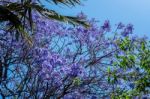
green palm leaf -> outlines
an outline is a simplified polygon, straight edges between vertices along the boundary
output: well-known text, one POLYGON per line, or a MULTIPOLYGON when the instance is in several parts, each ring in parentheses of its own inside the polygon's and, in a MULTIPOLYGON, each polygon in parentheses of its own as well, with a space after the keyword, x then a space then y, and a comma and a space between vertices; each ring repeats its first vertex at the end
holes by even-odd
MULTIPOLYGON (((25 31, 21 21, 20 22, 20 18, 16 15, 13 13, 8 9, 7 8, 0 5, 0 21, 9 21, 12 25, 12 26, 16 28, 14 29, 18 32, 19 32, 19 33, 17 33, 16 32, 16 37, 20 37, 19 36, 21 34, 18 34, 21 33, 22 36, 27 40, 30 45, 32 42, 32 41, 28 33, 26 32, 25 31)), ((19 38, 15 38, 17 39, 19 38)))
MULTIPOLYGON (((76 4, 80 4, 80 0, 45 0, 46 2, 53 3, 57 5, 58 4, 63 4, 69 6, 75 6, 76 4)), ((41 2, 41 0, 37 0, 40 2, 41 2)))
MULTIPOLYGON (((61 15, 53 10, 48 9, 43 6, 43 5, 39 3, 34 3, 30 1, 32 0, 25 0, 20 3, 16 2, 12 3, 12 2, 9 3, 4 5, 0 5, 0 21, 8 21, 14 26, 18 33, 16 34, 19 35, 21 34, 31 45, 31 38, 28 33, 25 32, 25 24, 28 23, 30 24, 31 30, 32 32, 33 28, 32 11, 36 11, 40 13, 42 15, 50 19, 56 20, 68 23, 75 25, 79 25, 80 24, 86 27, 90 26, 86 23, 86 21, 85 20, 81 20, 76 17, 66 16, 61 15)), ((52 2, 56 4, 61 3, 67 5, 71 5, 80 4, 80 0, 45 0, 48 2, 52 2)), ((39 0, 38 0, 39 2, 41 1, 39 0)), ((15 36, 18 37, 20 36, 15 36)))

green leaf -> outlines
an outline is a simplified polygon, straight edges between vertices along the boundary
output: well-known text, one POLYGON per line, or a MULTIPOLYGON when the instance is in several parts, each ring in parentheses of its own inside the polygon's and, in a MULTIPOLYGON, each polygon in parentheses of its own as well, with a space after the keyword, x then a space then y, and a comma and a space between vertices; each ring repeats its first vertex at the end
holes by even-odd
POLYGON ((81 82, 80 78, 76 77, 75 79, 74 77, 73 83, 74 85, 78 86, 82 83, 81 82))
POLYGON ((144 50, 145 50, 146 46, 145 48, 145 43, 143 41, 141 44, 141 49, 144 50))

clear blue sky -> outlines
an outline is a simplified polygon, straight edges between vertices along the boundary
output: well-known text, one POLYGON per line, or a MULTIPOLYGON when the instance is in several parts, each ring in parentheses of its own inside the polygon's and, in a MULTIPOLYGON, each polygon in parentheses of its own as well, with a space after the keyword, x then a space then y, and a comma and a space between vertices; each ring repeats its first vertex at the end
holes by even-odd
POLYGON ((141 35, 146 35, 150 37, 150 0, 86 0, 82 1, 82 5, 71 8, 66 7, 61 5, 62 6, 56 7, 54 6, 48 7, 54 9, 58 12, 62 14, 69 15, 77 15, 77 13, 81 12, 81 11, 85 13, 90 18, 95 18, 101 22, 102 22, 107 19, 110 20, 111 24, 111 25, 115 25, 117 23, 121 21, 122 22, 126 24, 128 23, 132 23, 133 24, 135 29, 134 32, 140 36, 141 35))

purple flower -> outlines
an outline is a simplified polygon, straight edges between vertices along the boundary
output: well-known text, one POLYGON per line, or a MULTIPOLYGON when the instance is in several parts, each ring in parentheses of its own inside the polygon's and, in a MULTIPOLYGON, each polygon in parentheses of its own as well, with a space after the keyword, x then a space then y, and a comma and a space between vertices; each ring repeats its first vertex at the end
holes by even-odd
POLYGON ((128 24, 125 28, 122 33, 122 36, 127 37, 125 36, 129 36, 128 35, 133 33, 133 25, 132 24, 128 24))
POLYGON ((102 28, 104 31, 109 32, 110 30, 110 24, 109 20, 106 20, 103 25, 102 28))
POLYGON ((72 64, 71 67, 69 74, 69 76, 74 77, 75 77, 82 73, 80 66, 81 65, 76 64, 72 64))
POLYGON ((54 66, 56 61, 54 58, 51 58, 49 61, 52 66, 54 66))
POLYGON ((121 29, 125 27, 125 25, 124 24, 120 22, 117 27, 117 29, 121 29))
POLYGON ((132 24, 128 24, 126 27, 127 31, 129 31, 131 34, 133 31, 133 25, 132 24))

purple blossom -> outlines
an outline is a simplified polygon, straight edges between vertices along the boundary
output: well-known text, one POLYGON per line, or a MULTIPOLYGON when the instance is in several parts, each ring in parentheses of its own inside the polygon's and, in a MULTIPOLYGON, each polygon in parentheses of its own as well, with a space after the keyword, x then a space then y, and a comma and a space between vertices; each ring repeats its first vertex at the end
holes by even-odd
POLYGON ((122 33, 122 36, 126 36, 124 37, 128 36, 128 35, 133 33, 133 29, 134 29, 132 24, 128 24, 124 29, 122 33))
POLYGON ((71 68, 69 75, 73 77, 75 77, 82 73, 81 66, 80 68, 79 64, 73 64, 72 63, 71 68))
POLYGON ((133 25, 132 24, 128 24, 126 27, 129 32, 132 33, 133 31, 133 25))
POLYGON ((125 26, 121 21, 117 26, 117 29, 123 29, 125 26))
POLYGON ((102 28, 104 31, 109 32, 110 30, 110 24, 109 20, 106 20, 103 25, 102 28))

